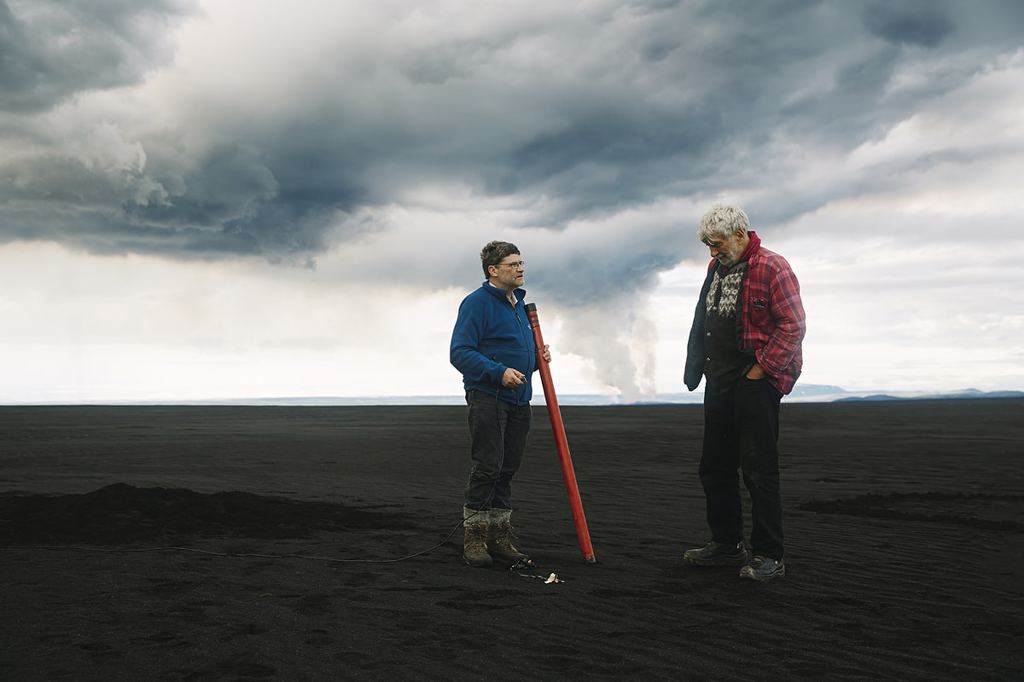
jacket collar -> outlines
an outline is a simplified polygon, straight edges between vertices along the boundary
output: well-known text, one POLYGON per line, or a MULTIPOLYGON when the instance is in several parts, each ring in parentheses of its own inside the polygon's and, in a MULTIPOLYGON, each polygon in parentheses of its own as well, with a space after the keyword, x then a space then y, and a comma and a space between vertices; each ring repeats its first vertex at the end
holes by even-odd
MULTIPOLYGON (((492 295, 507 303, 508 301, 506 291, 505 289, 496 287, 490 284, 488 280, 482 283, 482 288, 488 291, 492 295)), ((525 289, 517 288, 514 291, 517 303, 522 302, 525 298, 525 289)))
POLYGON ((755 231, 749 231, 748 234, 750 238, 747 246, 737 261, 737 263, 729 268, 719 265, 716 260, 712 259, 709 268, 709 273, 714 270, 717 264, 720 271, 723 275, 727 273, 736 265, 746 262, 755 257, 760 250, 761 244, 761 240, 755 231))
POLYGON ((738 262, 744 262, 749 260, 760 250, 761 240, 754 230, 748 232, 750 239, 748 245, 739 259, 738 262))

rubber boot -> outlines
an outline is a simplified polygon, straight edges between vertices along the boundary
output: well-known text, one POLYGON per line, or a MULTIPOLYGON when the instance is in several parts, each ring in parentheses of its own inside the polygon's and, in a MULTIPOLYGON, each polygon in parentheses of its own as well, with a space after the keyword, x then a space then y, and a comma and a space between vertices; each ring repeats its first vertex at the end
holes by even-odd
POLYGON ((513 543, 514 535, 511 520, 511 509, 492 509, 490 513, 487 541, 487 548, 491 556, 496 560, 512 564, 529 559, 528 555, 516 548, 513 543))
POLYGON ((464 507, 464 548, 463 559, 469 565, 475 567, 484 567, 492 564, 493 560, 487 550, 486 544, 488 527, 489 511, 479 511, 464 507))

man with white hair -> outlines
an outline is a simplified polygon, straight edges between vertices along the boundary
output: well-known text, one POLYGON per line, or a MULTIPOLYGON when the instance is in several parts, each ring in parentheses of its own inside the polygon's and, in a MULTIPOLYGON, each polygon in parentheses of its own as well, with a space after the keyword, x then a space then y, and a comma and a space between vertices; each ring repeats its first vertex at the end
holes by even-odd
POLYGON ((699 474, 705 492, 707 520, 712 538, 704 547, 684 552, 684 561, 696 566, 741 566, 739 577, 764 581, 785 575, 782 511, 777 448, 780 398, 791 391, 802 369, 801 343, 805 334, 805 318, 798 281, 786 259, 762 247, 760 238, 750 229, 748 216, 739 207, 716 205, 702 217, 697 236, 709 248, 712 259, 697 304, 688 342, 684 381, 691 392, 705 376, 704 435, 699 474), (743 522, 738 469, 750 494, 752 526, 749 553, 743 541, 743 522))

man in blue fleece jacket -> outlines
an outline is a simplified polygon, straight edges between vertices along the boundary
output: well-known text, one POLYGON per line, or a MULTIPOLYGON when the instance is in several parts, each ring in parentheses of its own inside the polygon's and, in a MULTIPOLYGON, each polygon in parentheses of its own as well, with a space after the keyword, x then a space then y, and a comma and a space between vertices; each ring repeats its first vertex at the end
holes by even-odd
MULTIPOLYGON (((465 492, 464 510, 464 559, 468 565, 479 567, 490 565, 495 561, 513 563, 529 558, 514 546, 511 519, 511 480, 521 464, 531 420, 532 374, 537 368, 535 341, 524 308, 524 262, 517 247, 509 242, 493 241, 483 247, 480 256, 486 281, 462 301, 451 339, 450 358, 452 365, 462 373, 469 413, 472 466, 465 492)), ((546 345, 542 352, 545 360, 550 362, 550 353, 546 345)))

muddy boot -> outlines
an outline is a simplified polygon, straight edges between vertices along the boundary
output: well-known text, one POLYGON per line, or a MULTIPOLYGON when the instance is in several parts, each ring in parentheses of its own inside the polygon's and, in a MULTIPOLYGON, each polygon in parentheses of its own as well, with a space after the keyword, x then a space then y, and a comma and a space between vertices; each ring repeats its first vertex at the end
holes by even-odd
POLYGON ((486 544, 488 527, 489 512, 475 510, 464 507, 464 548, 463 559, 469 565, 475 567, 484 567, 493 564, 492 558, 488 553, 486 544))
POLYGON ((487 547, 490 554, 496 560, 511 564, 528 559, 528 555, 517 549, 513 544, 514 535, 511 520, 511 509, 491 509, 490 514, 487 541, 487 547))

